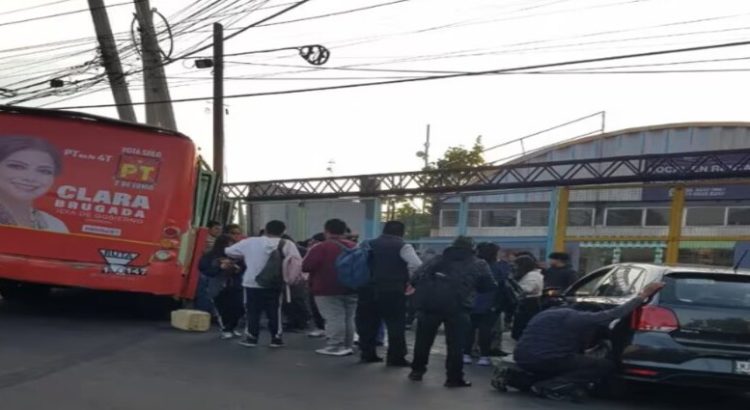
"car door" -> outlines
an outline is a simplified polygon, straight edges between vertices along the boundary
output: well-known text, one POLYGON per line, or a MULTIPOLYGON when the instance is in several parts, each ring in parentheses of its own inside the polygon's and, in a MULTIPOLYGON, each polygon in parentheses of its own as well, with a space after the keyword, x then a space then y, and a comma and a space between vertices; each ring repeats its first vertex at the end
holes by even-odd
MULTIPOLYGON (((594 311, 606 310, 625 303, 641 290, 647 280, 648 272, 645 268, 636 265, 623 264, 607 267, 595 272, 583 279, 584 283, 571 289, 570 301, 576 303, 580 309, 594 311)), ((621 318, 613 321, 606 327, 599 330, 593 340, 608 340, 610 348, 618 357, 627 343, 629 331, 627 325, 628 321, 621 318)))
POLYGON ((615 265, 611 265, 596 270, 583 277, 568 289, 565 294, 566 301, 569 303, 581 303, 590 301, 594 296, 601 282, 606 279, 611 272, 618 266, 615 265))

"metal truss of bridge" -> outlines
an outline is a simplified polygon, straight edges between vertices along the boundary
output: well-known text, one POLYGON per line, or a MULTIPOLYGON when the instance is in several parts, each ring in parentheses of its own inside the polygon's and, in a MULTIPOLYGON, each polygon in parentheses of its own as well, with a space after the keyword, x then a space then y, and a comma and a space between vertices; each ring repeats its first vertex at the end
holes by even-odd
POLYGON ((374 197, 490 191, 507 189, 659 182, 705 180, 739 178, 750 178, 750 149, 742 150, 657 154, 543 162, 514 163, 495 166, 464 169, 408 172, 352 176, 329 177, 225 184, 223 190, 226 200, 265 201, 320 199, 350 197, 374 198, 374 197))

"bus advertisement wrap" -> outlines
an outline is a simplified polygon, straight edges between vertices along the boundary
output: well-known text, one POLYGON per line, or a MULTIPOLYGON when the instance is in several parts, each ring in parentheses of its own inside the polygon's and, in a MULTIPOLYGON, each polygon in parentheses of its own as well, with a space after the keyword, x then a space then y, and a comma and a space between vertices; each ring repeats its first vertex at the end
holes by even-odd
POLYGON ((185 175, 186 170, 192 170, 191 143, 187 140, 175 137, 154 138, 141 132, 124 132, 116 128, 88 127, 75 132, 79 124, 70 124, 70 129, 64 131, 59 127, 44 127, 39 118, 31 125, 19 117, 10 123, 1 123, 0 134, 0 225, 13 226, 62 233, 87 234, 143 241, 155 241, 166 221, 166 212, 178 181, 189 181, 191 175, 185 175), (96 134, 96 128, 106 129, 107 134, 96 134), (119 132, 127 138, 118 137, 119 132))
POLYGON ((192 298, 198 275, 194 265, 200 254, 195 250, 203 232, 192 229, 193 211, 199 167, 197 150, 190 139, 180 134, 149 127, 75 113, 10 108, 5 110, 0 107, 0 238, 0 293, 17 284, 31 283, 44 285, 145 293, 192 298))

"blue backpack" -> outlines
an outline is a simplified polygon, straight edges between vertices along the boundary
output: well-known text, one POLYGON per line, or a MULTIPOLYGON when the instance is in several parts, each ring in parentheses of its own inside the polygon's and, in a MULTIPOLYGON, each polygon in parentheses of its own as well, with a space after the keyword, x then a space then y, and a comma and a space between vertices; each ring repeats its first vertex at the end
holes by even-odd
POLYGON ((337 273, 337 278, 340 284, 351 289, 358 289, 364 287, 371 281, 370 262, 370 258, 371 250, 369 242, 363 242, 359 247, 353 248, 349 248, 338 242, 335 243, 341 248, 341 252, 335 262, 335 269, 337 273))

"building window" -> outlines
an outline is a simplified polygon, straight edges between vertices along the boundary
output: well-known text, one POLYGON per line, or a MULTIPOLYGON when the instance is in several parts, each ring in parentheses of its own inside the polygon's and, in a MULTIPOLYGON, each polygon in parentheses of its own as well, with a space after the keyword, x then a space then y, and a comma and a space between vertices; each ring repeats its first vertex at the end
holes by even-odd
POLYGON ((606 210, 606 217, 605 226, 642 226, 643 220, 643 209, 637 208, 619 208, 611 209, 612 208, 606 210))
POLYGON ((594 209, 580 208, 582 209, 569 209, 568 214, 568 226, 575 227, 583 227, 592 226, 594 221, 594 209))
POLYGON ((482 227, 516 227, 518 218, 517 214, 517 210, 484 210, 482 213, 482 227))
POLYGON ((520 212, 520 226, 529 227, 544 227, 548 225, 549 221, 549 211, 546 209, 522 209, 520 212))
POLYGON ((458 226, 458 210, 441 210, 441 227, 454 227, 458 226))
POLYGON ((478 227, 480 226, 480 222, 481 214, 479 210, 470 210, 468 211, 467 220, 467 226, 470 227, 478 227))
POLYGON ((646 217, 645 226, 669 226, 670 208, 647 208, 646 211, 646 217))
POLYGON ((683 248, 679 249, 678 260, 679 263, 718 266, 728 267, 734 265, 734 249, 716 248, 710 248, 683 248))
POLYGON ((750 208, 728 208, 728 216, 727 225, 750 225, 750 208))
MULTIPOLYGON (((441 210, 441 227, 449 228, 458 226, 459 218, 459 210, 441 210)), ((480 210, 468 210, 467 227, 479 227, 480 215, 480 210)))
POLYGON ((687 209, 686 213, 685 222, 685 226, 721 226, 725 225, 725 220, 726 208, 722 207, 693 207, 687 209))

